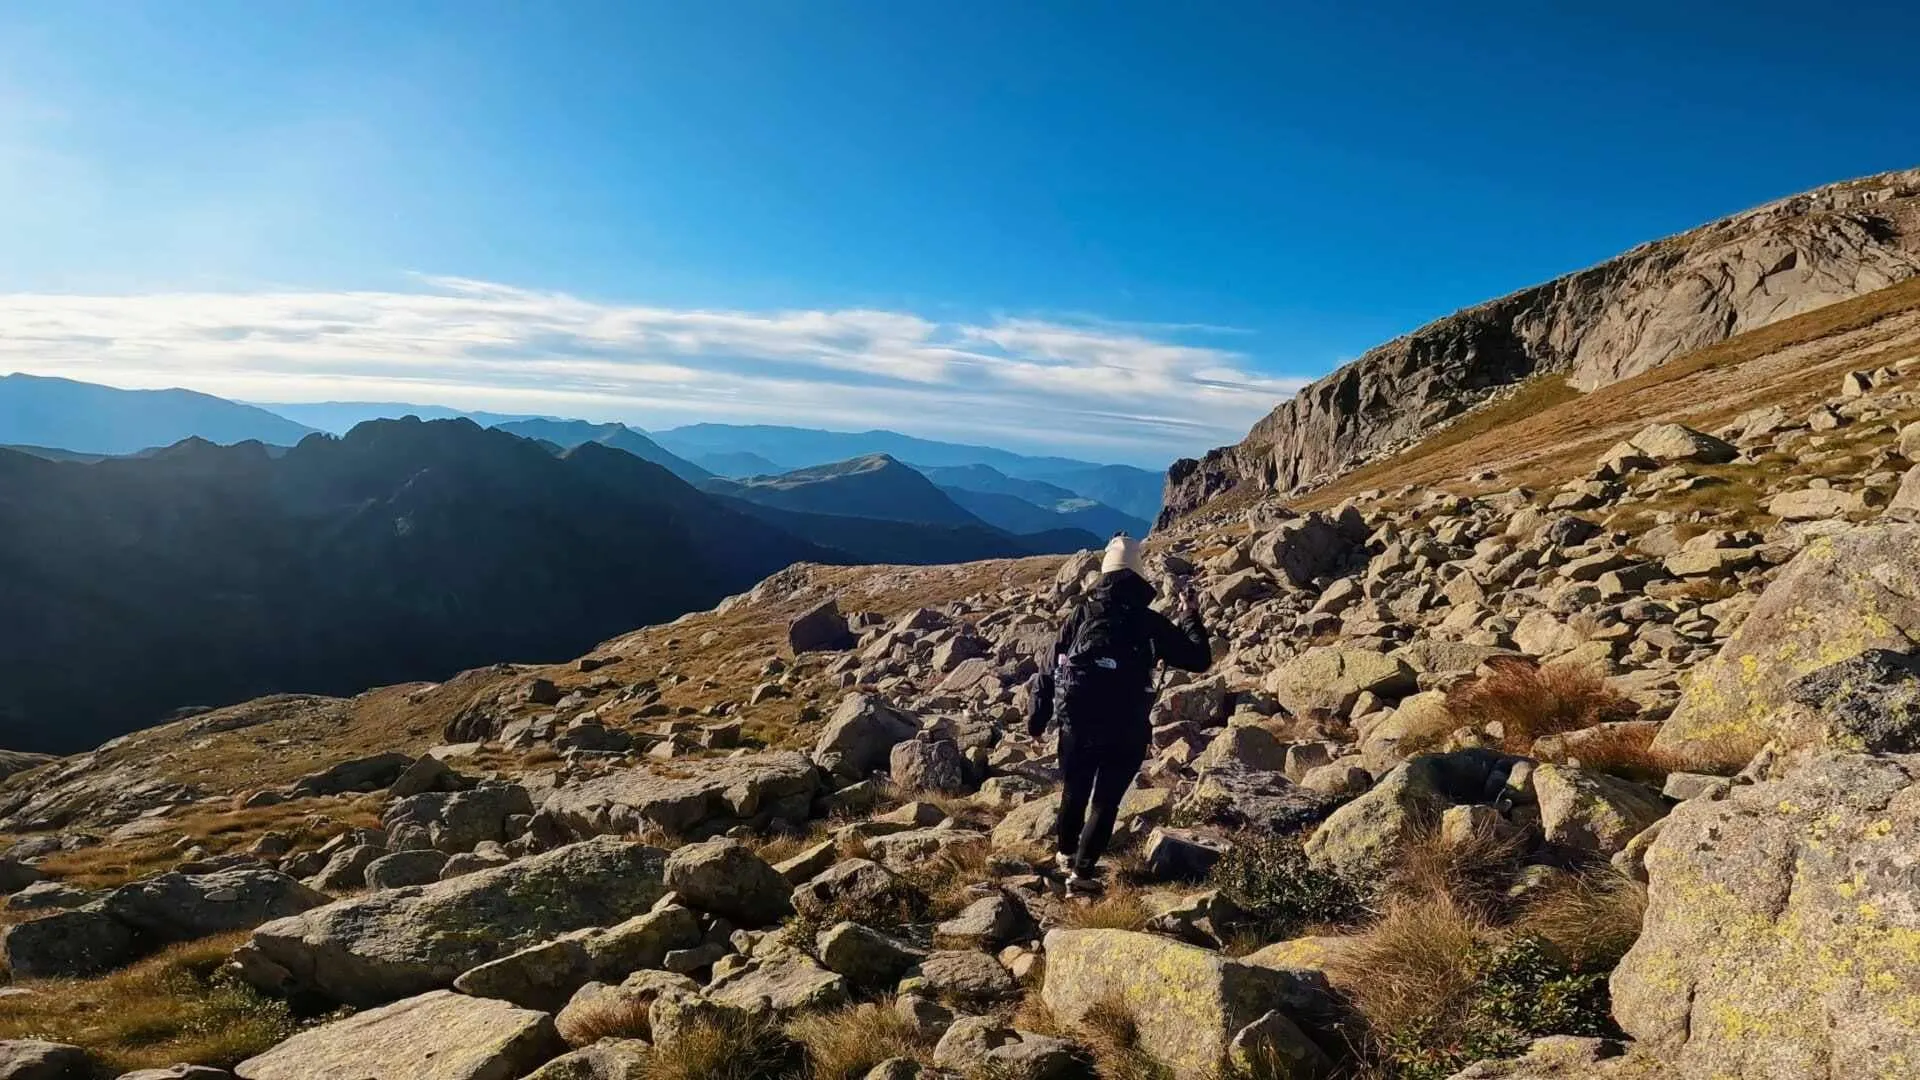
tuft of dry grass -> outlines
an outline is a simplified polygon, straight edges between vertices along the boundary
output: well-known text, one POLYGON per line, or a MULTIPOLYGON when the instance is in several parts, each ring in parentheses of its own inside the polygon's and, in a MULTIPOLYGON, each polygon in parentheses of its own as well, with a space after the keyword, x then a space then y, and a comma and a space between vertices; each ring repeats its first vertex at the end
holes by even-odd
POLYGON ((1173 1071, 1157 1060, 1141 1046, 1137 1022, 1131 1009, 1118 1000, 1105 1000, 1094 1003, 1075 1028, 1076 1041, 1085 1048, 1093 1059, 1096 1074, 1104 1080, 1176 1080, 1173 1071))
POLYGON ((754 852, 762 859, 770 864, 777 864, 801 853, 826 839, 825 823, 815 822, 805 832, 784 832, 753 841, 754 852))
POLYGON ((651 999, 609 992, 568 1010, 558 1028, 560 1036, 571 1046, 586 1046, 606 1038, 651 1039, 650 1011, 651 999))
POLYGON ((229 1067, 290 1037, 298 1027, 284 1002, 264 997, 218 970, 246 936, 244 931, 177 945, 102 978, 86 980, 41 980, 30 983, 31 995, 0 998, 0 1039, 39 1038, 85 1046, 115 1071, 165 1067, 183 1061, 229 1067))
POLYGON ((1536 935, 1553 945, 1570 961, 1585 970, 1607 970, 1614 966, 1633 944, 1642 929, 1647 903, 1646 886, 1606 866, 1573 875, 1549 886, 1528 902, 1514 924, 1515 933, 1536 935))
POLYGON ((1328 961, 1329 979, 1342 990, 1371 1031, 1382 1033, 1442 1030, 1462 1026, 1476 980, 1475 957, 1497 939, 1496 932, 1482 916, 1446 895, 1391 902, 1376 922, 1328 961))
POLYGON ((1517 831, 1502 836, 1488 829, 1477 829, 1466 837, 1454 839, 1444 836, 1437 827, 1429 826, 1408 837, 1383 891, 1390 903, 1440 904, 1490 920, 1499 918, 1502 902, 1525 849, 1525 838, 1517 831))
POLYGON ((1447 710, 1458 726, 1486 727, 1498 723, 1505 752, 1528 755, 1536 738, 1593 727, 1600 723, 1629 720, 1639 711, 1631 701, 1609 688, 1599 675, 1583 667, 1565 664, 1541 666, 1525 661, 1509 660, 1496 663, 1488 675, 1459 684, 1447 694, 1447 710))
POLYGON ((937 919, 951 918, 978 897, 969 890, 972 885, 991 879, 988 863, 994 853, 990 843, 974 843, 952 846, 902 877, 927 897, 930 916, 937 919))
POLYGON ((664 1045, 655 1045, 647 1054, 644 1074, 648 1080, 756 1080, 793 1075, 802 1068, 800 1048, 778 1026, 764 1019, 729 1019, 698 1022, 664 1045))
POLYGON ((1673 756, 1652 749, 1653 732, 1645 728, 1609 726, 1584 731, 1576 744, 1561 754, 1535 754, 1543 759, 1558 762, 1577 761, 1580 767, 1604 772, 1658 788, 1674 768, 1673 756))
POLYGON ((1070 903, 1065 906, 1060 915, 1062 925, 1078 929, 1116 929, 1136 931, 1144 930, 1152 914, 1140 892, 1134 888, 1116 882, 1110 885, 1106 894, 1088 903, 1070 903))
POLYGON ((788 1024, 787 1034, 800 1044, 807 1056, 810 1080, 858 1080, 880 1062, 893 1058, 908 1058, 930 1067, 933 1044, 895 1011, 891 999, 857 1005, 831 1012, 806 1015, 788 1024))

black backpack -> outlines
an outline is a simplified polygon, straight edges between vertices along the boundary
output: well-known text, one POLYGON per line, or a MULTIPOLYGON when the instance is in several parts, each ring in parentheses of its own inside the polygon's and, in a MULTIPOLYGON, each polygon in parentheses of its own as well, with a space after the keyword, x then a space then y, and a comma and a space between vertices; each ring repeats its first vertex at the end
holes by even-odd
POLYGON ((1146 690, 1150 685, 1155 659, 1146 606, 1117 602, 1108 596, 1096 594, 1087 599, 1079 615, 1072 640, 1064 650, 1067 663, 1074 674, 1091 678, 1119 688, 1146 690))

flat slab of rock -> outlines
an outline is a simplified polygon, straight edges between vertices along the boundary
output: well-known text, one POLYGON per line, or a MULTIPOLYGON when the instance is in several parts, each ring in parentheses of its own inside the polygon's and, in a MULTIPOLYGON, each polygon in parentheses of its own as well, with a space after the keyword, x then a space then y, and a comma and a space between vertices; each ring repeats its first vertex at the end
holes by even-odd
POLYGON ((614 925, 647 911, 666 891, 662 878, 666 852, 646 845, 603 837, 431 885, 388 890, 337 902, 261 926, 236 955, 249 982, 271 991, 305 990, 348 1004, 370 1005, 449 986, 465 971, 576 929, 614 925))
POLYGON ((95 1074, 92 1058, 81 1047, 35 1039, 0 1040, 0 1080, 91 1080, 95 1074))
POLYGON ((300 1034, 234 1068, 238 1080, 517 1080, 564 1049, 547 1014, 521 1009, 504 1002, 437 991, 350 1016, 300 1034))
POLYGON ((645 766, 621 770, 554 790, 541 809, 580 836, 637 832, 651 825, 675 834, 694 837, 717 834, 740 824, 763 825, 775 819, 805 822, 821 783, 818 772, 806 757, 795 752, 777 751, 737 758, 693 759, 676 763, 676 775, 667 775, 645 766))
POLYGON ((1116 1004, 1128 1010, 1138 1026, 1139 1044, 1179 1076, 1212 1076, 1228 1058, 1235 1036, 1273 1011, 1300 997, 1299 977, 1290 972, 1235 961, 1209 950, 1138 931, 1096 930, 1051 930, 1044 941, 1047 960, 1042 997, 1055 1016, 1068 1023, 1077 1023, 1099 1004, 1116 1004))

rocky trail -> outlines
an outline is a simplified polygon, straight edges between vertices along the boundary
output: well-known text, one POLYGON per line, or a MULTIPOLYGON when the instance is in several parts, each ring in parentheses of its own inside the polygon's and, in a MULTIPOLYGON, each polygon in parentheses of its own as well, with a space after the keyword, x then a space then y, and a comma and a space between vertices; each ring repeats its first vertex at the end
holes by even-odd
POLYGON ((1907 1076, 1920 1053, 1920 906, 1920 362, 1899 312, 1877 318, 1822 358, 1817 395, 1721 399, 1702 428, 1639 412, 1568 456, 1470 462, 1471 470, 1289 506, 1271 495, 1208 503, 1155 534, 1149 567, 1165 587, 1195 586, 1215 641, 1210 673, 1169 676, 1153 715, 1153 753, 1123 808, 1106 896, 1070 900, 1049 865, 1058 770, 1052 746, 1023 736, 1030 679, 1064 608, 1098 573, 1093 554, 937 567, 792 567, 712 610, 616 638, 567 666, 502 665, 345 699, 280 696, 195 715, 0 780, 0 1078, 484 1080, 793 1076, 903 1080, 910 1077, 1862 1078, 1907 1076))

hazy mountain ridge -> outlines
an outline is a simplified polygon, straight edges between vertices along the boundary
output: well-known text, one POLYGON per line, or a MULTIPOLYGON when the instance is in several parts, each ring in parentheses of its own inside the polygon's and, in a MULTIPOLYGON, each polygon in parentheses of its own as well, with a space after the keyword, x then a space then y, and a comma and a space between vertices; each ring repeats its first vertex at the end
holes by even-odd
POLYGON ((0 553, 16 571, 0 577, 0 606, 39 614, 6 626, 0 706, 14 749, 76 746, 149 721, 180 705, 225 703, 276 690, 349 691, 376 683, 437 676, 506 656, 563 657, 623 628, 696 610, 794 561, 847 561, 847 557, 737 513, 628 453, 590 443, 557 459, 527 440, 460 421, 373 421, 340 438, 312 435, 276 461, 258 442, 226 447, 191 440, 151 456, 72 465, 0 452, 0 553))
POLYGON ((291 446, 315 429, 263 409, 188 390, 126 390, 67 379, 15 373, 0 376, 0 443, 84 454, 119 455, 171 444, 196 435, 225 445, 251 440, 291 446))

